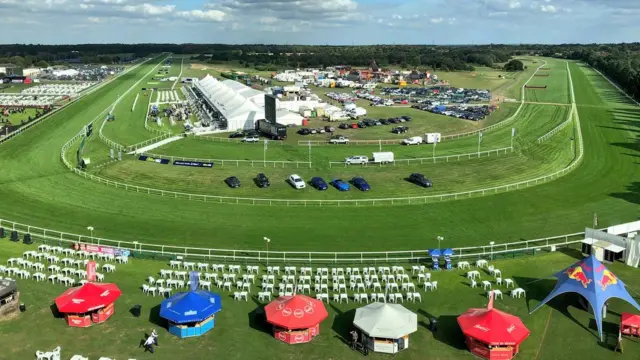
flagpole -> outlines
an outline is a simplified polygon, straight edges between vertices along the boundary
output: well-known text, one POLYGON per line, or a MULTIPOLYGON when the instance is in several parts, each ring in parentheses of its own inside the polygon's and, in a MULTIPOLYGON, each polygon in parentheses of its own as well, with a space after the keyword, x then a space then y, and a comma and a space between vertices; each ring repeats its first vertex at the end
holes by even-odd
POLYGON ((513 144, 515 133, 515 128, 512 128, 511 144, 511 150, 513 153, 513 144))

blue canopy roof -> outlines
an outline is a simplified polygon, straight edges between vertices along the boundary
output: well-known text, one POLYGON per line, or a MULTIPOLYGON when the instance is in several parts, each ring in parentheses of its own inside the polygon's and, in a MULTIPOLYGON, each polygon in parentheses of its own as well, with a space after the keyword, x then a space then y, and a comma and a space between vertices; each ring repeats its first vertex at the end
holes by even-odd
POLYGON ((441 252, 440 249, 433 249, 429 250, 430 255, 436 257, 437 257, 441 256, 441 252))
POLYGON ((640 311, 640 307, 627 291, 624 283, 611 272, 599 261, 592 255, 591 255, 568 268, 553 275, 559 280, 552 292, 535 308, 530 312, 532 313, 555 297, 563 293, 574 292, 584 296, 593 310, 598 330, 599 337, 602 341, 602 310, 605 303, 612 298, 619 298, 626 301, 631 304, 640 311))
POLYGON ((444 250, 443 253, 444 256, 450 256, 454 255, 454 253, 453 249, 449 248, 448 248, 444 250))
POLYGON ((175 323, 185 323, 202 321, 210 317, 222 309, 220 295, 201 290, 194 290, 196 291, 182 292, 178 293, 171 297, 165 300, 161 303, 160 316, 175 323))

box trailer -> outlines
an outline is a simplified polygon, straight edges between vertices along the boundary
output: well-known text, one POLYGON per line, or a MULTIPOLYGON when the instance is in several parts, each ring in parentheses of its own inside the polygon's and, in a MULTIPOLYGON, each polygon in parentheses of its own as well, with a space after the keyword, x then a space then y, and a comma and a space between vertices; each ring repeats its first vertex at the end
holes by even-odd
POLYGON ((429 144, 434 143, 439 143, 441 139, 441 133, 425 133, 424 138, 425 143, 429 144))
POLYGON ((392 152, 374 152, 372 158, 372 162, 377 163, 387 163, 394 162, 394 153, 392 152))
POLYGON ((286 139, 287 135, 287 130, 286 126, 278 123, 273 124, 265 120, 258 120, 256 125, 256 129, 262 133, 267 137, 273 140, 282 140, 286 139))

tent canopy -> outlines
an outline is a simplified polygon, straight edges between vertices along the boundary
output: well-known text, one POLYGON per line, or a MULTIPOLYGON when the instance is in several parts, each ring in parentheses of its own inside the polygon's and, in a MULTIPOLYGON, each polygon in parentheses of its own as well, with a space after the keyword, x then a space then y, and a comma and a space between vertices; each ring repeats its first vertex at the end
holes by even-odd
POLYGON ((572 292, 582 295, 588 302, 593 310, 598 329, 599 338, 602 340, 602 310, 605 303, 612 298, 619 298, 626 301, 635 307, 640 311, 640 307, 627 291, 624 283, 619 279, 592 255, 553 275, 559 280, 555 287, 549 295, 535 308, 530 312, 532 313, 552 299, 561 294, 572 292))
POLYGON ((629 313, 622 313, 621 318, 621 324, 623 325, 640 327, 640 315, 633 314, 629 313))
POLYGON ((520 343, 529 336, 530 332, 518 317, 514 316, 491 307, 484 309, 470 309, 464 314, 457 318, 458 323, 465 336, 468 336, 490 345, 515 345, 520 343))
POLYGON ((121 295, 121 290, 115 284, 103 283, 95 283, 89 282, 79 287, 71 288, 67 290, 55 300, 56 306, 61 313, 85 313, 102 308, 111 304, 121 295))
POLYGON ((441 256, 441 252, 440 249, 432 249, 428 251, 431 256, 437 257, 441 256))
POLYGON ((221 299, 220 295, 202 290, 197 290, 186 292, 180 292, 161 302, 160 316, 165 319, 178 324, 184 323, 199 322, 204 320, 210 317, 222 309, 221 299))
POLYGON ((417 331, 417 315, 399 304, 381 303, 376 302, 357 309, 354 319, 354 325, 365 333, 372 337, 378 338, 397 339, 409 334, 417 331))
POLYGON ((0 280, 0 299, 1 299, 12 293, 16 291, 17 289, 16 281, 14 280, 10 280, 2 279, 4 280, 0 280))
POLYGON ((314 299, 304 295, 297 294, 293 296, 282 296, 264 307, 267 322, 279 327, 287 329, 303 329, 310 328, 318 324, 329 316, 322 301, 314 299))
POLYGON ((443 253, 444 256, 450 256, 454 255, 454 253, 453 249, 449 248, 448 248, 444 250, 443 253))

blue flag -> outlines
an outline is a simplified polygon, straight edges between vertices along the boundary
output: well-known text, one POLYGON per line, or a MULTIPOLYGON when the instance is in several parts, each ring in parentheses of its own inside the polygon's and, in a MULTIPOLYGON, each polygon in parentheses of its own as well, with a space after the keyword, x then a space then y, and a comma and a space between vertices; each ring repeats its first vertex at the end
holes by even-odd
POLYGON ((194 271, 191 271, 189 274, 190 286, 190 291, 194 291, 198 289, 199 283, 199 273, 194 271))

